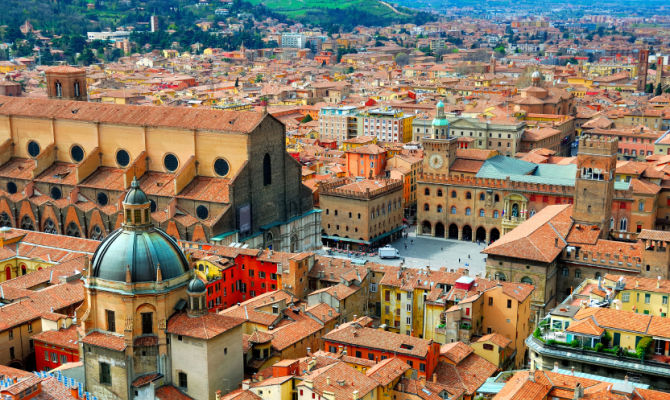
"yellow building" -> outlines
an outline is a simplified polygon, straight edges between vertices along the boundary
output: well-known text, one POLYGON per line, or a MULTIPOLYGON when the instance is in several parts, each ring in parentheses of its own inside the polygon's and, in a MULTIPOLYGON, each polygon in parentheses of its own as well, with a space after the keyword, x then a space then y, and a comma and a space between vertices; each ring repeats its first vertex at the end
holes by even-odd
POLYGON ((638 277, 626 277, 614 275, 606 275, 603 281, 603 285, 617 288, 617 283, 619 288, 616 293, 614 306, 625 311, 630 311, 641 314, 665 317, 669 314, 670 280, 666 280, 638 277))
POLYGON ((489 281, 485 279, 468 277, 456 272, 407 269, 396 274, 387 273, 380 282, 381 306, 381 323, 386 325, 390 331, 411 335, 433 340, 439 343, 449 343, 453 341, 470 341, 471 337, 496 333, 512 340, 510 346, 513 353, 507 354, 507 358, 513 359, 514 365, 518 367, 522 365, 526 347, 523 340, 532 332, 530 304, 534 286, 520 283, 489 281))

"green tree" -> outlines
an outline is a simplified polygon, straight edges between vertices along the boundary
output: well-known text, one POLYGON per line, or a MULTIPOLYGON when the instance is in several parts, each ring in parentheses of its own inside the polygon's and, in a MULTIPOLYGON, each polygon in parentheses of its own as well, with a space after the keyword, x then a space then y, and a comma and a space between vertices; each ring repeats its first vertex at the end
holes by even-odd
POLYGON ((645 89, 645 93, 653 93, 654 89, 654 87, 652 83, 647 83, 645 89))
POLYGON ((97 62, 97 60, 91 49, 87 48, 85 48, 80 54, 78 58, 77 57, 77 62, 83 65, 87 66, 97 62))
POLYGON ((656 87, 654 94, 657 96, 661 95, 662 93, 662 87, 660 82, 656 87))

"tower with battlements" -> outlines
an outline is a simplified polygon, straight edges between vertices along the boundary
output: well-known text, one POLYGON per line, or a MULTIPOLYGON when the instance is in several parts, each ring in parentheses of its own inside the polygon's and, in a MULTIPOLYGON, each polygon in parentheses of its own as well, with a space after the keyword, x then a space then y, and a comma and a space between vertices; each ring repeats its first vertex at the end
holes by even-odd
POLYGON ((577 170, 576 174, 573 217, 576 223, 599 226, 603 236, 607 236, 610 226, 611 209, 614 190, 614 178, 618 145, 618 140, 610 138, 598 138, 590 136, 583 136, 579 142, 579 150, 577 158, 577 170))

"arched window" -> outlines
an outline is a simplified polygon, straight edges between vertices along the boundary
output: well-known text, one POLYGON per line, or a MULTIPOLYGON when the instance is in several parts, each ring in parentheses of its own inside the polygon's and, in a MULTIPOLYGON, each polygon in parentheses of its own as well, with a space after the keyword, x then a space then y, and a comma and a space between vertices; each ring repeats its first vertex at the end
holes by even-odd
POLYGON ((472 197, 471 192, 467 191, 469 192, 466 192, 466 199, 471 199, 472 197))
POLYGON ((424 211, 429 211, 429 205, 430 204, 426 203, 424 205, 424 211))
POLYGON ((450 211, 452 215, 453 214, 456 214, 456 207, 454 206, 452 206, 450 211))
POLYGON ((534 284, 532 279, 527 276, 523 276, 525 277, 521 278, 521 283, 532 285, 534 284))
POLYGON ((455 190, 452 190, 451 193, 451 198, 456 198, 457 196, 457 194, 455 190))
POLYGON ((485 193, 483 192, 482 191, 479 195, 479 199, 480 201, 484 201, 485 199, 485 193))
POLYGON ((58 80, 55 84, 55 89, 57 98, 58 97, 62 97, 62 85, 58 80))
POLYGON ((98 240, 102 240, 103 236, 103 232, 99 225, 95 225, 92 230, 91 235, 91 239, 98 240))
POLYGON ((437 212, 440 213, 444 210, 443 209, 442 205, 438 205, 437 208, 437 212))
POLYGON ((81 237, 81 233, 79 227, 74 222, 70 222, 67 227, 66 234, 66 235, 76 237, 81 237))
POLYGON ((622 231, 627 231, 627 220, 624 216, 624 218, 621 218, 619 224, 619 230, 622 231))
POLYGON ((31 218, 27 215, 26 215, 22 218, 21 223, 21 229, 28 230, 34 230, 34 226, 31 218))
POLYGON ((601 274, 600 272, 596 272, 594 276, 596 278, 594 279, 599 279, 601 278, 601 274))
POLYGON ((270 154, 266 153, 263 160, 263 182, 264 186, 271 185, 272 181, 272 178, 271 173, 272 175, 271 161, 270 154))
POLYGON ((471 210, 469 207, 465 209, 465 215, 469 215, 467 216, 471 215, 471 210))
POLYGON ((494 280, 502 281, 506 281, 506 277, 504 273, 500 272, 496 272, 494 276, 494 280))
POLYGON ((429 188, 425 188, 424 191, 424 193, 426 196, 430 195, 430 190, 429 188))
POLYGON ((500 195, 496 194, 494 196, 494 202, 499 202, 500 200, 499 196, 500 195))
POLYGON ((494 210, 493 214, 493 218, 497 219, 498 217, 499 219, 499 214, 498 210, 494 210))
POLYGON ((438 189, 437 191, 437 195, 438 197, 442 197, 443 195, 442 189, 438 189))
POLYGON ((485 215, 485 211, 484 209, 480 209, 479 211, 479 215, 480 217, 484 217, 485 215))
POLYGON ((6 212, 2 212, 1 214, 0 212, 0 226, 5 227, 10 227, 12 226, 10 217, 6 212))
POLYGON ((44 225, 44 232, 47 233, 55 234, 58 233, 56 229, 54 221, 50 218, 47 218, 44 225))

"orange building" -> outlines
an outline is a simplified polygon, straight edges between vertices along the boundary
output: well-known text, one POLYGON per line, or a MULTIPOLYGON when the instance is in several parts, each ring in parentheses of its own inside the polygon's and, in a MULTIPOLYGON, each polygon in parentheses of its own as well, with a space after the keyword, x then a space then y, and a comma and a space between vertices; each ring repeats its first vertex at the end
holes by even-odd
POLYGON ((438 363, 440 354, 440 344, 431 340, 427 340, 407 335, 398 334, 380 329, 375 329, 360 325, 364 318, 344 324, 328 333, 323 338, 325 350, 335 354, 340 347, 349 355, 359 358, 365 358, 377 362, 390 358, 395 357, 407 363, 412 369, 416 370, 419 377, 431 377, 438 363))
POLYGON ((371 144, 351 149, 346 151, 345 155, 346 159, 346 164, 347 176, 353 176, 371 178, 377 177, 385 174, 386 162, 386 150, 375 144, 371 144))

